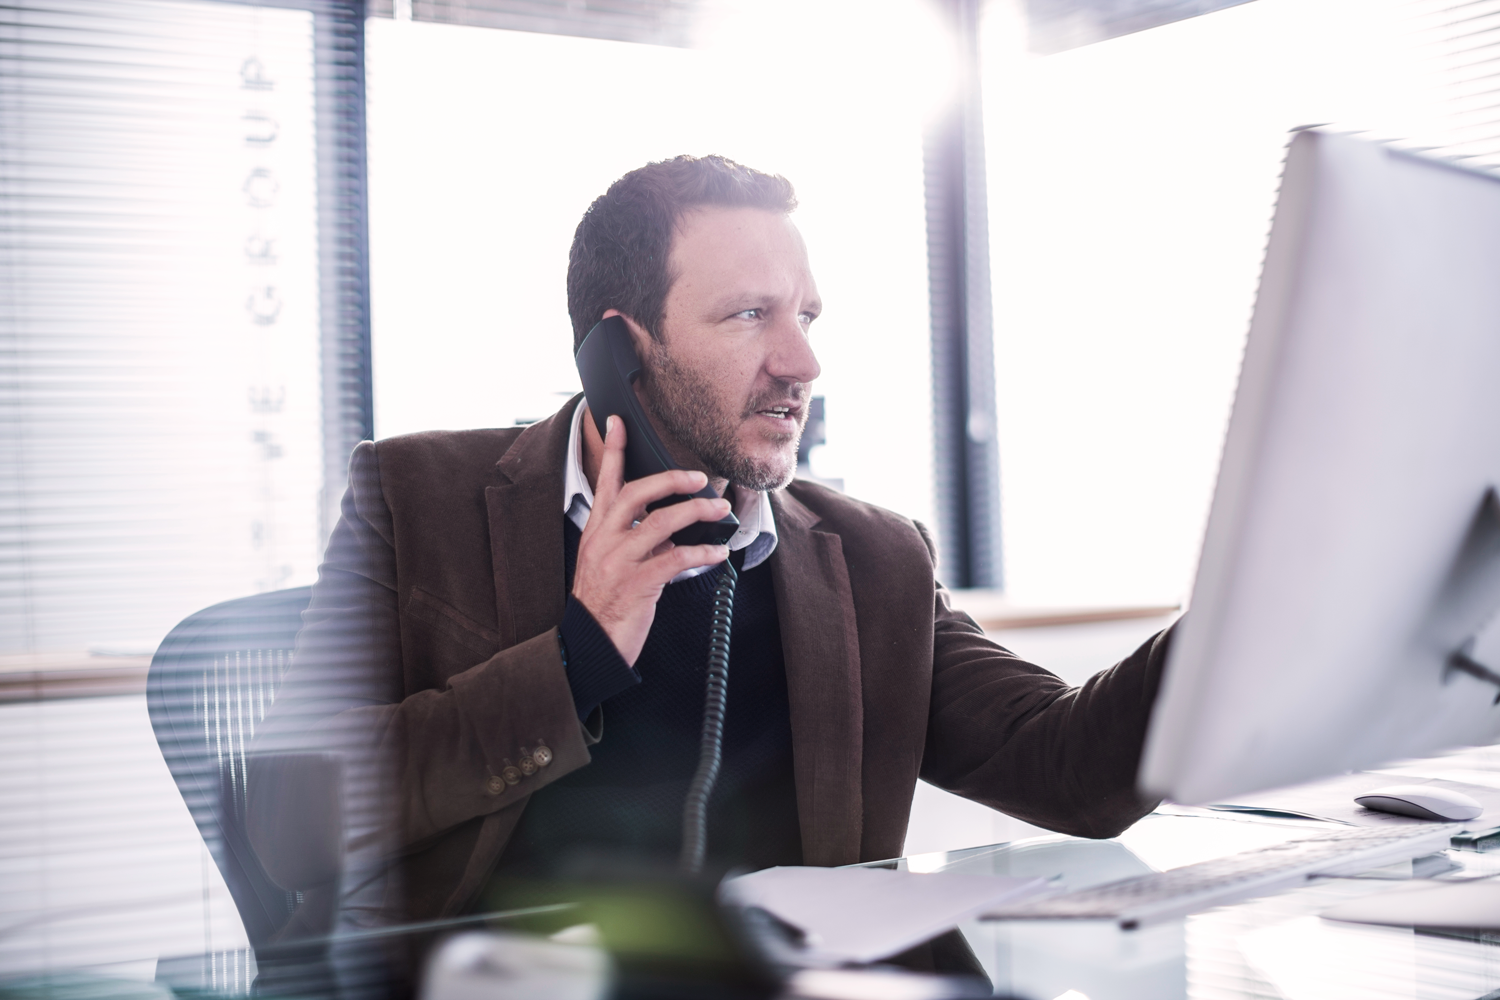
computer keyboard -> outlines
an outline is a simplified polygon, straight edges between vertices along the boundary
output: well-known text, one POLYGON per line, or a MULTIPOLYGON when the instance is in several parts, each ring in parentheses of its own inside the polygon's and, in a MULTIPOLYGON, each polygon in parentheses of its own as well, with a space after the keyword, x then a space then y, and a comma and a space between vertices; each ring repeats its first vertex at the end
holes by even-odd
POLYGON ((1147 874, 1092 887, 1021 901, 984 914, 983 919, 1113 919, 1126 928, 1172 918, 1275 891, 1317 876, 1350 875, 1446 849, 1459 824, 1413 825, 1386 827, 1350 827, 1298 838, 1283 843, 1166 871, 1147 874))

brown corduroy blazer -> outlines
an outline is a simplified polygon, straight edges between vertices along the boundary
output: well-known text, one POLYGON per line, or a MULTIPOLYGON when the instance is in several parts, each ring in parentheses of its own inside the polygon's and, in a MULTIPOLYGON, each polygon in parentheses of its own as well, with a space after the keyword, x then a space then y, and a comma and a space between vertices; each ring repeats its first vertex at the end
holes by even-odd
MULTIPOLYGON (((589 745, 608 736, 608 705, 579 725, 556 637, 566 602, 562 502, 564 458, 576 396, 555 415, 530 427, 417 434, 358 445, 351 460, 351 483, 305 619, 294 667, 272 714, 301 727, 354 730, 393 767, 390 839, 399 859, 402 919, 431 919, 466 909, 492 870, 532 793, 590 761, 589 745), (551 762, 511 785, 502 776, 542 746, 551 750, 551 762)), ((805 864, 830 866, 894 857, 901 851, 915 784, 920 778, 1038 825, 1086 837, 1111 837, 1150 809, 1133 787, 1141 746, 1166 651, 1167 632, 1077 689, 993 643, 935 581, 933 548, 925 530, 910 520, 814 484, 797 482, 770 495, 780 540, 770 560, 790 699, 795 782, 805 864)))

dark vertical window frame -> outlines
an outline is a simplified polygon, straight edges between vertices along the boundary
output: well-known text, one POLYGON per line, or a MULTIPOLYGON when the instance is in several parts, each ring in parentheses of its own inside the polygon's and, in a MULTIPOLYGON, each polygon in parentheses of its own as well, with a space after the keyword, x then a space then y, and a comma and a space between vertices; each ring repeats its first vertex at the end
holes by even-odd
POLYGON ((346 480, 348 457, 356 443, 374 437, 366 124, 365 13, 362 0, 326 0, 314 6, 317 82, 320 262, 323 322, 324 464, 323 536, 331 533, 346 480))
POLYGON ((935 0, 951 30, 958 69, 955 92, 949 106, 931 123, 924 139, 924 173, 930 289, 935 499, 939 540, 939 575, 948 586, 1002 589, 1004 584, 987 203, 977 25, 983 0, 935 0))

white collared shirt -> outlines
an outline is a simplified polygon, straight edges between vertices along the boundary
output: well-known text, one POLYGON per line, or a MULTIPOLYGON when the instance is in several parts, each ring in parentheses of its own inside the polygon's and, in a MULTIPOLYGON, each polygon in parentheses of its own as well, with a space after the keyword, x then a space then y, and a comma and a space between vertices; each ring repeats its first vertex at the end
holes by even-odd
MULTIPOLYGON (((741 525, 727 544, 731 551, 747 550, 742 569, 753 569, 770 557, 777 544, 777 535, 770 502, 765 492, 748 490, 735 486, 732 507, 741 525)), ((587 402, 581 399, 573 415, 565 464, 564 513, 581 531, 585 528, 592 506, 593 493, 583 469, 583 435, 581 423, 587 402)), ((713 566, 704 566, 684 571, 668 582, 675 583, 711 570, 713 566)))

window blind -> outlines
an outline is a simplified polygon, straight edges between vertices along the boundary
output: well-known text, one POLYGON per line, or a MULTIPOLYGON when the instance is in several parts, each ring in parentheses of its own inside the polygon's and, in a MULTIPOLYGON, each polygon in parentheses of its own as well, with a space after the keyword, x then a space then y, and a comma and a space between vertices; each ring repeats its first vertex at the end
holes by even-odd
POLYGON ((321 51, 338 51, 313 10, 174 0, 34 0, 0 10, 0 442, 0 654, 146 654, 181 617, 216 601, 311 581, 349 447, 368 425, 368 342, 348 345, 346 314, 363 312, 363 256, 328 249, 362 244, 363 219, 341 220, 336 128, 317 126, 330 109, 314 69, 321 51))
POLYGON ((1431 86, 1432 104, 1426 134, 1414 136, 1414 145, 1423 146, 1474 167, 1491 170, 1500 167, 1500 0, 1418 0, 1407 7, 1415 56, 1426 70, 1431 86))

